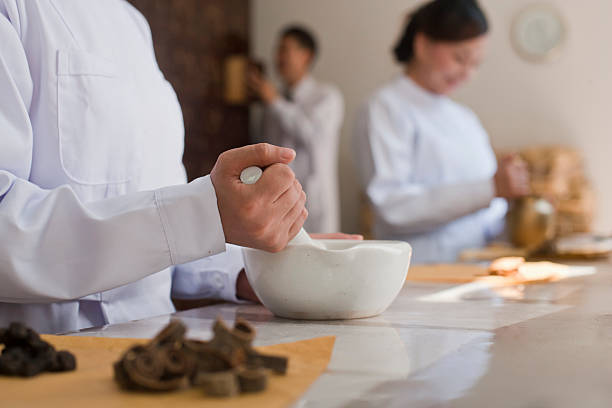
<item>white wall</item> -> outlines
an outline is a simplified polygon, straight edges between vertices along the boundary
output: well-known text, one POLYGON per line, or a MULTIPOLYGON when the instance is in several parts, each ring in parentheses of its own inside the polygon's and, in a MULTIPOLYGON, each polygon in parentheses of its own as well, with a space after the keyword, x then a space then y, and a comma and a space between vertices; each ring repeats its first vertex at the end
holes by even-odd
MULTIPOLYGON (((460 91, 455 98, 471 106, 480 117, 491 136, 493 147, 500 149, 517 148, 525 145, 557 143, 575 146, 583 150, 587 159, 588 169, 599 195, 598 230, 612 230, 612 134, 612 105, 609 100, 612 93, 612 0, 551 0, 566 18, 569 26, 569 37, 562 55, 556 62, 540 65, 523 62, 513 51, 509 36, 512 20, 522 8, 534 1, 522 0, 481 0, 490 18, 492 33, 488 58, 475 80, 460 91)), ((358 190, 351 157, 351 134, 355 112, 362 102, 377 86, 395 75, 399 69, 392 61, 390 50, 400 30, 406 12, 419 2, 415 0, 252 0, 253 55, 266 59, 270 67, 278 30, 287 23, 302 22, 317 32, 322 46, 322 55, 314 71, 317 78, 337 84, 344 93, 347 113, 342 139, 340 166, 343 229, 349 233, 358 229, 358 190)))

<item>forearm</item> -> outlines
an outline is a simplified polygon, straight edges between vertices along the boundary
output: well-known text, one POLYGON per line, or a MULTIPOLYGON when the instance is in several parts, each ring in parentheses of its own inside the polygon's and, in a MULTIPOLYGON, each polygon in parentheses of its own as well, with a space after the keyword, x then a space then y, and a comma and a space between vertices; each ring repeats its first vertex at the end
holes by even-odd
POLYGON ((74 299, 127 284, 164 269, 172 264, 181 263, 217 253, 225 249, 224 237, 216 205, 215 193, 209 178, 200 179, 188 185, 170 187, 154 191, 142 192, 86 204, 82 204, 72 189, 66 186, 51 190, 44 190, 7 172, 0 172, 0 230, 5 231, 7 237, 0 248, 0 301, 18 303, 45 302, 74 299))
POLYGON ((491 180, 483 180, 485 181, 448 185, 424 189, 420 192, 389 189, 385 195, 369 194, 378 216, 385 224, 387 231, 399 235, 407 235, 423 233, 434 230, 447 223, 487 207, 494 197, 494 186, 491 180))

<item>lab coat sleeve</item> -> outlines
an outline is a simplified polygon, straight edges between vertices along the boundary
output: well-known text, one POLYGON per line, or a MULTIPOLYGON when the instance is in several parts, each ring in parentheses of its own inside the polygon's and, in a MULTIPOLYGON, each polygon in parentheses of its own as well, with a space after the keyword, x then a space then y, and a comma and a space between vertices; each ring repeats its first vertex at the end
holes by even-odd
POLYGON ((25 53, 17 33, 4 15, 0 14, 0 128, 0 232, 2 239, 0 246, 0 302, 23 303, 40 303, 74 299, 133 282, 164 269, 173 264, 179 264, 225 251, 225 240, 217 206, 215 190, 209 177, 199 179, 187 185, 169 187, 153 191, 142 192, 90 203, 82 203, 69 185, 46 190, 28 181, 33 154, 33 131, 28 114, 33 92, 33 86, 25 53))
POLYGON ((172 297, 178 299, 220 299, 237 303, 245 303, 236 297, 236 282, 239 274, 245 268, 241 248, 233 245, 228 245, 224 253, 176 266, 174 270, 172 286, 172 297))
POLYGON ((414 124, 410 123, 409 117, 405 116, 400 119, 394 117, 388 103, 375 99, 367 104, 357 123, 357 139, 360 143, 359 162, 367 195, 379 219, 390 233, 401 235, 419 234, 431 231, 449 222, 489 206, 494 196, 495 187, 492 180, 476 180, 464 183, 432 186, 414 182, 412 166, 414 154, 415 138, 414 124), (402 130, 398 131, 397 120, 404 120, 402 130))
POLYGON ((284 131, 287 138, 294 138, 294 141, 305 146, 313 152, 313 145, 325 143, 326 139, 331 139, 335 142, 331 135, 338 131, 342 123, 344 112, 344 105, 342 97, 339 91, 333 88, 329 88, 324 92, 320 92, 315 103, 309 104, 310 108, 305 109, 294 103, 282 98, 279 98, 269 106, 268 113, 274 117, 284 131))

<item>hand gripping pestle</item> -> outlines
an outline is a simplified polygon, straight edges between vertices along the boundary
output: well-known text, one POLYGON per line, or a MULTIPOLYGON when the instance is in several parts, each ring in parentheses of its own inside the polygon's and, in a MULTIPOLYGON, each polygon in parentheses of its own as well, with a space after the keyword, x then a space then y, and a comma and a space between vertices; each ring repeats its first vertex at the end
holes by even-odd
MULTIPOLYGON (((307 245, 319 248, 324 248, 324 244, 314 241, 304 229, 305 228, 301 228, 299 232, 289 243, 289 245, 307 245)), ((245 169, 241 172, 240 179, 244 184, 251 185, 256 183, 262 175, 263 173, 262 169, 258 167, 253 166, 245 169)))

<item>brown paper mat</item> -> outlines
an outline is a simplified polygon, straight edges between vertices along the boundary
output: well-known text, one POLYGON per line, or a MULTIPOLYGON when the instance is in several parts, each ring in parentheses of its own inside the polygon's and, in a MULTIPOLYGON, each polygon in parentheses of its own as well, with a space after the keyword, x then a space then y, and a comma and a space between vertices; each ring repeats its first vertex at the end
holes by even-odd
POLYGON ((482 248, 468 249, 461 252, 459 260, 465 262, 492 261, 499 258, 506 257, 523 257, 527 258, 530 252, 526 249, 499 245, 492 245, 487 247, 482 248))
MULTIPOLYGON (((439 283, 452 283, 463 284, 478 281, 486 281, 496 286, 510 286, 521 284, 541 283, 558 281, 571 276, 571 274, 559 273, 554 271, 549 275, 544 276, 538 275, 531 278, 527 278, 520 275, 506 276, 490 276, 486 266, 470 264, 433 264, 431 265, 420 265, 410 267, 406 280, 409 281, 439 283)), ((564 265, 541 262, 535 264, 547 264, 555 268, 568 268, 564 265)))
POLYGON ((488 268, 480 265, 462 264, 438 264, 436 265, 423 265, 411 266, 408 272, 407 279, 409 281, 436 282, 439 283, 467 283, 472 282, 481 277, 488 275, 488 268))
POLYGON ((14 408, 29 407, 102 407, 106 408, 123 407, 137 408, 172 407, 263 407, 267 408, 286 407, 299 398, 325 370, 329 362, 335 341, 335 337, 323 337, 302 341, 257 348, 263 352, 281 355, 289 357, 289 370, 286 376, 271 376, 268 390, 264 393, 247 395, 229 399, 213 399, 204 396, 203 391, 197 388, 162 394, 124 392, 119 389, 113 380, 112 365, 124 351, 135 343, 144 340, 64 336, 42 336, 58 349, 68 349, 77 356, 78 369, 73 373, 46 374, 30 379, 23 379, 0 377, 0 407, 14 408))
POLYGON ((558 249, 551 249, 539 252, 533 253, 525 249, 505 246, 493 246, 465 250, 460 253, 459 261, 466 262, 491 261, 504 257, 524 257, 530 260, 538 260, 542 259, 551 260, 600 260, 609 258, 612 254, 612 251, 594 246, 592 248, 584 247, 573 250, 567 248, 563 250, 558 249))

